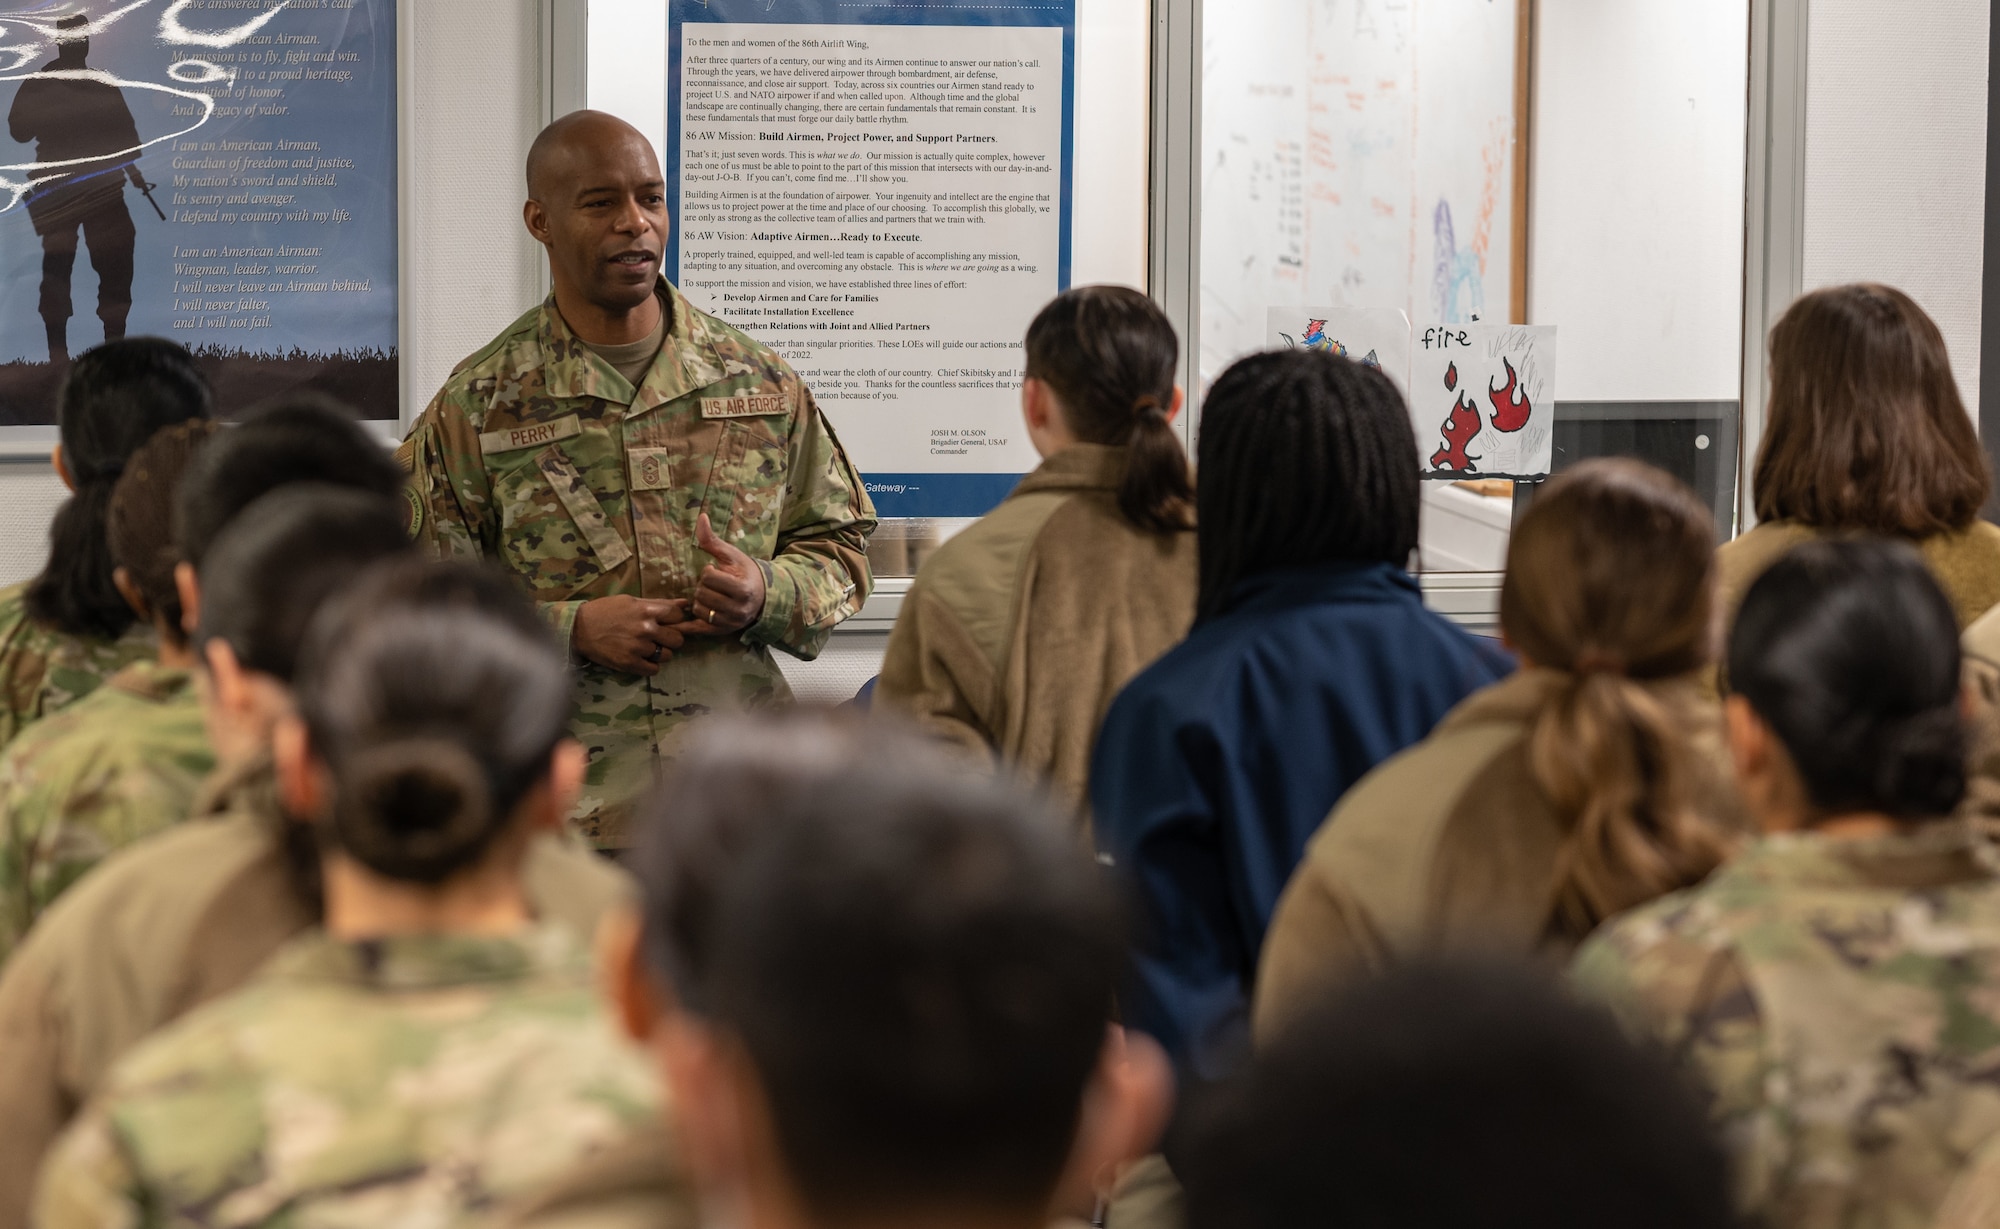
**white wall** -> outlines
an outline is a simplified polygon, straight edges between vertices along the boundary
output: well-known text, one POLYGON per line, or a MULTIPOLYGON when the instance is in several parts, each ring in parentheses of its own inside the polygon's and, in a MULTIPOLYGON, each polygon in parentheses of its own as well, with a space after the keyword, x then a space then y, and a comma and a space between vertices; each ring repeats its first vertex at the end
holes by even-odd
POLYGON ((1561 329, 1557 395, 1563 400, 1730 400, 1739 390, 1749 0, 1541 0, 1537 7, 1529 253, 1529 320, 1561 329))
POLYGON ((6 511, 0 518, 0 586, 14 584, 39 572, 47 556, 48 530, 55 511, 67 493, 47 461, 0 461, 0 508, 6 511))
POLYGON ((409 216, 405 349, 411 417, 433 396, 452 368, 541 298, 542 255, 521 224, 526 150, 541 126, 543 86, 539 0, 404 0, 414 15, 413 45, 406 49, 410 147, 405 162, 408 185, 403 197, 409 216))
POLYGON ((1805 289, 1860 280, 1887 282, 1907 292, 1935 318, 1944 335, 1967 409, 1978 416, 1989 29, 1989 0, 1925 0, 1886 7, 1877 0, 1812 0, 1809 17, 1804 249, 1805 289))
POLYGON ((588 15, 586 93, 588 107, 615 115, 641 130, 663 159, 665 155, 667 5, 660 0, 590 0, 588 15))

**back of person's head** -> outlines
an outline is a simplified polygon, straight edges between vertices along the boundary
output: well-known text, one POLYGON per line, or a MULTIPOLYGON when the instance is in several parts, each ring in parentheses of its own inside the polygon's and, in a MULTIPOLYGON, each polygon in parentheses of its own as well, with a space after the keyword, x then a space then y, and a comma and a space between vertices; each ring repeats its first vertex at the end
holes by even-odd
POLYGON ((1965 731, 1960 709, 1960 645, 1952 606, 1914 548, 1896 541, 1851 539, 1810 542, 1793 549, 1759 577, 1745 595, 1730 637, 1727 660, 1731 692, 1742 697, 1784 747, 1812 804, 1824 816, 1874 812, 1909 821, 1940 817, 1954 810, 1965 792, 1965 731))
POLYGON ((276 490, 256 501, 217 538, 200 568, 201 598, 196 643, 200 646, 218 638, 228 644, 241 666, 289 684, 294 677, 307 628, 323 603, 346 587, 370 564, 415 550, 404 529, 401 502, 387 495, 314 483, 299 483, 276 490))
POLYGON ((798 713, 716 726, 678 762, 663 792, 640 860, 650 965, 681 1006, 739 1039, 758 1075, 790 1182, 815 1215, 836 1219, 916 1210, 1032 1214, 1045 1212, 1079 1134, 1081 1101, 1104 1046, 1121 952, 1110 894, 1041 805, 1004 782, 969 778, 923 741, 857 716, 798 713))
POLYGON ((1031 323, 1025 338, 1025 377, 1046 383, 1060 401, 1068 427, 1082 442, 1123 446, 1127 452, 1126 471, 1117 495, 1121 513, 1137 528, 1163 533, 1187 529, 1193 513, 1194 491, 1187 457, 1171 425, 1179 347, 1171 322, 1150 298, 1137 290, 1111 285, 1092 285, 1067 289, 1044 307, 1031 323))
POLYGON ((518 586, 495 570, 467 563, 433 563, 412 556, 378 565, 313 621, 295 691, 313 752, 327 767, 333 789, 321 839, 378 874, 400 881, 435 884, 479 863, 514 822, 519 804, 550 772, 552 752, 566 734, 571 689, 567 666, 553 636, 518 586))
POLYGON ((1420 492, 1417 446, 1403 397, 1381 371, 1324 352, 1296 349, 1253 354, 1233 364, 1214 382, 1204 402, 1198 447, 1197 524, 1200 578, 1198 613, 1203 619, 1219 612, 1242 580, 1276 569, 1337 561, 1386 562, 1405 567, 1417 544, 1420 492))
POLYGON ((35 619, 70 634, 116 637, 130 627, 135 617, 114 583, 105 520, 113 486, 133 453, 163 427, 211 416, 211 393, 191 354, 179 345, 156 338, 138 337, 108 342, 81 354, 70 368, 58 399, 62 463, 75 491, 57 511, 51 530, 51 551, 43 571, 29 583, 25 595, 26 609, 35 619))
POLYGON ((1956 386, 1941 332, 1924 311, 1903 292, 1884 285, 1854 284, 1813 291, 1794 302, 1770 332, 1770 384, 1765 431, 1754 469, 1755 512, 1763 520, 1792 519, 1821 529, 1855 531, 1914 538, 1966 527, 1975 519, 1991 487, 1986 458, 1956 386))
POLYGON ((173 644, 183 643, 182 604, 175 573, 180 557, 172 536, 173 511, 185 473, 219 428, 215 421, 202 419, 164 428, 134 454, 114 487, 107 513, 107 539, 114 564, 144 603, 148 615, 173 644))
POLYGON ((383 443, 368 432, 349 409, 321 394, 305 391, 252 410, 240 426, 231 429, 206 450, 184 484, 175 519, 176 539, 184 559, 200 568, 212 543, 232 518, 263 495, 292 483, 319 483, 387 495, 399 495, 408 480, 383 443))
POLYGON ((1247 1070, 1193 1105, 1170 1153, 1186 1192, 1189 1229, 1293 1229, 1306 1225, 1361 1225, 1397 1229, 1719 1229, 1734 1225, 1725 1161, 1696 1100, 1665 1061, 1634 1048, 1606 1014, 1571 1000, 1537 974, 1467 965, 1416 964, 1350 987, 1302 1015, 1254 1058, 1247 1070))
POLYGON ((1652 685, 1686 675, 1709 662, 1713 567, 1713 520, 1691 491, 1670 475, 1635 460, 1586 461, 1549 482, 1513 530, 1500 603, 1500 623, 1510 644, 1529 661, 1557 673, 1557 680, 1535 720, 1527 751, 1533 780, 1568 830, 1558 865, 1550 922, 1555 931, 1579 940, 1607 916, 1701 880, 1727 853, 1719 832, 1694 810, 1698 758, 1682 712, 1652 685))

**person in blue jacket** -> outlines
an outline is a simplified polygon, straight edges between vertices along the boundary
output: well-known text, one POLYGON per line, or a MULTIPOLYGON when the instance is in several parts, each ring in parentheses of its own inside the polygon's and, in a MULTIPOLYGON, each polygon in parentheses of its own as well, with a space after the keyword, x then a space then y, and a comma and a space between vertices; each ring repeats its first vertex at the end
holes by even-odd
POLYGON ((1122 1001, 1123 1022, 1153 1035, 1174 1057, 1183 1079, 1219 1079, 1248 1051, 1248 1009, 1258 953, 1278 898, 1310 838, 1346 790, 1379 763, 1422 739, 1466 695, 1512 672, 1513 662, 1497 644, 1472 636, 1426 608, 1407 565, 1417 545, 1420 496, 1417 446, 1404 401, 1387 376, 1330 353, 1287 349, 1247 356, 1218 377, 1205 403, 1198 448, 1197 518, 1199 581, 1196 622, 1188 638, 1135 678, 1111 705, 1093 753, 1090 795, 1097 849, 1134 888, 1141 914, 1132 976, 1122 1001))

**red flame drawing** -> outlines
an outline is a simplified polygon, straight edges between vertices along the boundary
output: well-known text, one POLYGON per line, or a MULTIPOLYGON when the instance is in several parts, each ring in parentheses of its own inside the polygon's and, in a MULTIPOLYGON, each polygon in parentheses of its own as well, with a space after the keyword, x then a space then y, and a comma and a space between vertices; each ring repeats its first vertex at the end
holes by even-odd
POLYGON ((1449 363, 1444 378, 1444 384, 1447 390, 1455 390, 1458 378, 1455 363, 1449 363))
POLYGON ((1492 420, 1495 429, 1502 432, 1515 432, 1524 427, 1530 419, 1533 408, 1524 389, 1519 387, 1516 373, 1510 362, 1503 356, 1507 379, 1504 387, 1496 390, 1489 385, 1488 397, 1495 411, 1492 420))
POLYGON ((1473 473, 1478 458, 1468 456, 1465 450, 1467 445, 1480 431, 1482 421, 1476 405, 1470 404, 1461 395, 1440 430, 1446 446, 1431 455, 1429 463, 1433 470, 1448 470, 1460 473, 1473 473))

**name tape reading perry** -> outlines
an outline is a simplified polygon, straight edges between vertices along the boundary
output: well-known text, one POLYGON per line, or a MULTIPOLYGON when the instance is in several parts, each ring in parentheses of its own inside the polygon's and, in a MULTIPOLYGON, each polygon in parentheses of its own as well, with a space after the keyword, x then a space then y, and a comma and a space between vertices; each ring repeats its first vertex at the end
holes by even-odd
POLYGON ((734 396, 717 398, 703 398, 700 403, 701 415, 704 419, 718 419, 761 416, 784 413, 784 395, 775 394, 742 394, 734 396))
POLYGON ((548 423, 531 424, 483 433, 479 437, 482 454, 490 454, 552 443, 578 436, 582 429, 577 415, 570 415, 548 423))

